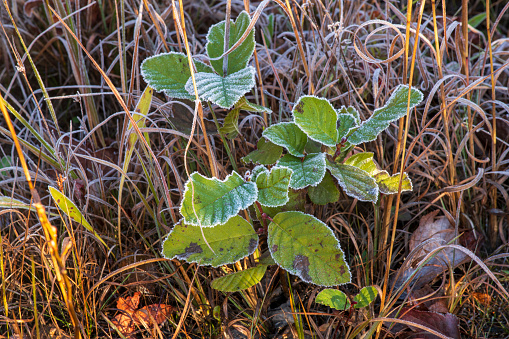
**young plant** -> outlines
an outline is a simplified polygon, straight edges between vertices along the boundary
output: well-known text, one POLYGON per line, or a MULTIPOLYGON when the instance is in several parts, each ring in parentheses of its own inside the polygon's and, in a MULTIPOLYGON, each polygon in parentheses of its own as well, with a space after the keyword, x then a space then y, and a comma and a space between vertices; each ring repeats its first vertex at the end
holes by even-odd
MULTIPOLYGON (((242 160, 259 164, 249 173, 242 175, 234 171, 223 180, 208 178, 197 172, 190 174, 179 210, 183 218, 168 235, 163 244, 163 256, 216 267, 235 262, 253 253, 258 248, 259 236, 266 236, 270 258, 260 262, 259 266, 213 281, 213 287, 226 291, 233 291, 250 287, 260 281, 268 265, 274 263, 307 282, 322 286, 334 286, 350 282, 351 274, 338 240, 330 228, 315 217, 292 209, 290 195, 295 196, 295 190, 309 189, 308 194, 313 203, 324 204, 337 201, 339 194, 333 177, 348 195, 362 201, 376 202, 380 193, 393 194, 398 192, 399 174, 391 176, 385 171, 379 170, 373 159, 373 153, 358 153, 345 159, 354 146, 373 140, 394 121, 406 115, 408 102, 411 109, 422 101, 422 93, 416 89, 409 90, 408 86, 397 86, 385 106, 374 111, 370 118, 363 122, 354 107, 335 109, 327 99, 310 96, 302 96, 292 109, 293 121, 271 125, 263 133, 256 150, 242 160), (238 215, 241 210, 246 210, 253 205, 263 227, 255 232, 252 223, 238 215), (283 148, 288 151, 282 158, 283 148)), ((227 109, 235 107, 231 113, 241 109, 258 111, 267 109, 247 102, 243 95, 254 87, 254 69, 247 64, 254 50, 254 34, 252 30, 242 42, 250 21, 249 15, 243 11, 231 26, 229 46, 239 45, 228 57, 227 67, 223 68, 223 59, 219 58, 224 51, 225 22, 212 26, 207 36, 207 50, 211 67, 194 59, 196 85, 200 98, 227 109)), ((142 74, 150 86, 174 98, 193 99, 194 95, 190 70, 185 55, 177 53, 168 53, 146 59, 142 65, 142 74)), ((413 189, 410 178, 404 173, 402 191, 413 189)), ((239 129, 226 129, 233 137, 239 129)))

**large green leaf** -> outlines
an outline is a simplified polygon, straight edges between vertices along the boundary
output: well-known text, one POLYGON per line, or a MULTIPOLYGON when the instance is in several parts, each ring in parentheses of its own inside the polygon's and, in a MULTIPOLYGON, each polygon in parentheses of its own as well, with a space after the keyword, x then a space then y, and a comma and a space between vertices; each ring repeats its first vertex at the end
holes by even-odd
MULTIPOLYGON (((187 82, 191 76, 188 60, 186 55, 182 53, 172 52, 161 54, 145 59, 141 66, 141 74, 150 87, 154 88, 158 92, 164 91, 169 96, 173 98, 186 99, 194 100, 195 96, 187 91, 185 87, 187 82)), ((194 62, 197 72, 211 73, 212 69, 203 63, 196 60, 194 62)))
POLYGON ((295 123, 312 139, 332 147, 336 145, 338 139, 337 122, 337 114, 335 110, 327 99, 314 97, 315 96, 302 96, 298 101, 293 109, 293 114, 295 123))
MULTIPOLYGON (((254 31, 253 29, 244 41, 233 51, 228 56, 228 62, 227 73, 230 74, 237 72, 246 67, 254 51, 255 46, 254 31)), ((211 59, 220 57, 224 53, 225 27, 225 20, 219 23, 211 26, 207 35, 207 42, 206 47, 208 55, 211 59)), ((251 20, 247 12, 242 11, 235 22, 231 21, 230 27, 229 44, 228 49, 232 47, 238 42, 250 24, 251 20)), ((214 69, 219 75, 223 76, 223 58, 216 60, 210 60, 211 64, 214 69)))
MULTIPOLYGON (((229 109, 243 97, 245 93, 249 92, 255 85, 255 69, 250 66, 224 77, 211 73, 202 72, 194 74, 199 97, 203 100, 212 102, 223 108, 229 109)), ((194 95, 194 90, 193 83, 190 77, 185 87, 189 94, 194 95)))
POLYGON ((214 279, 211 284, 212 288, 225 292, 235 292, 249 288, 255 285, 260 282, 264 275, 267 269, 267 265, 261 265, 259 266, 250 268, 224 276, 219 278, 214 279))
POLYGON ((316 204, 322 205, 326 205, 328 203, 333 203, 339 200, 339 191, 332 177, 329 173, 326 173, 322 181, 318 185, 314 187, 310 187, 308 190, 308 195, 312 202, 316 204))
POLYGON ((257 188, 255 183, 251 182, 245 182, 241 176, 236 172, 234 172, 222 181, 216 178, 207 178, 195 171, 187 182, 183 200, 181 204, 180 211, 185 220, 186 224, 208 227, 226 223, 231 217, 237 214, 240 210, 248 207, 256 201, 257 197, 257 188))
POLYGON ((340 290, 330 289, 324 289, 315 297, 315 302, 335 309, 341 311, 343 311, 350 308, 350 302, 346 294, 340 290))
POLYGON ((373 159, 373 152, 362 152, 353 155, 347 159, 344 163, 346 165, 350 165, 361 169, 367 172, 369 176, 373 177, 380 171, 375 163, 373 159))
MULTIPOLYGON (((409 87, 406 85, 399 85, 395 90, 384 107, 375 110, 370 118, 363 122, 356 131, 352 133, 348 140, 351 143, 355 145, 374 140, 377 136, 388 127, 390 123, 406 115, 407 114, 408 94, 409 87)), ((420 103, 423 98, 422 92, 415 88, 412 88, 410 98, 410 109, 411 109, 420 103)))
POLYGON ((262 137, 259 140, 257 144, 257 149, 253 151, 246 156, 242 158, 243 162, 247 163, 252 162, 256 164, 269 165, 274 164, 281 156, 283 149, 281 146, 273 144, 273 143, 262 137))
POLYGON ((319 153, 315 154, 308 154, 304 159, 288 154, 281 158, 277 164, 283 167, 287 167, 293 170, 293 174, 290 183, 290 187, 297 189, 305 188, 310 185, 315 186, 322 180, 325 174, 326 170, 325 153, 319 153))
MULTIPOLYGON (((384 194, 395 194, 398 192, 399 184, 400 173, 395 174, 391 177, 387 171, 382 171, 377 173, 374 177, 379 187, 380 192, 384 194)), ((402 188, 402 192, 407 191, 412 191, 413 189, 412 183, 406 172, 403 173, 402 188)))
POLYGON ((274 124, 264 130, 262 135, 273 143, 277 145, 285 147, 289 153, 296 157, 304 157, 304 149, 307 143, 308 139, 306 134, 295 124, 291 122, 281 122, 283 123, 274 124))
POLYGON ((236 108, 232 110, 226 115, 223 124, 223 126, 218 130, 229 139, 234 139, 240 132, 238 128, 239 110, 240 109, 236 108))
POLYGON ((300 212, 293 211, 278 213, 269 225, 267 243, 272 256, 278 265, 292 274, 299 276, 304 281, 323 286, 333 286, 350 282, 351 275, 338 241, 329 227, 315 217, 300 212))
POLYGON ((367 306, 375 300, 378 294, 378 293, 377 289, 373 286, 369 286, 362 288, 360 292, 354 297, 354 301, 358 302, 354 306, 354 308, 362 308, 367 306))
POLYGON ((189 262, 195 262, 201 265, 209 265, 216 267, 227 264, 233 263, 253 253, 256 249, 258 245, 258 236, 251 226, 246 220, 239 216, 234 216, 224 224, 211 228, 202 228, 195 226, 185 224, 182 222, 176 224, 163 243, 163 248, 162 253, 164 257, 171 259, 175 258, 189 262))
POLYGON ((256 178, 256 182, 258 189, 258 202, 264 206, 275 207, 284 205, 289 201, 288 193, 289 185, 293 171, 289 168, 285 167, 273 167, 270 172, 265 167, 263 172, 257 174, 256 178))
POLYGON ((379 190, 374 178, 370 177, 366 171, 350 165, 327 162, 327 167, 330 171, 332 175, 336 178, 346 194, 359 200, 377 202, 379 190))

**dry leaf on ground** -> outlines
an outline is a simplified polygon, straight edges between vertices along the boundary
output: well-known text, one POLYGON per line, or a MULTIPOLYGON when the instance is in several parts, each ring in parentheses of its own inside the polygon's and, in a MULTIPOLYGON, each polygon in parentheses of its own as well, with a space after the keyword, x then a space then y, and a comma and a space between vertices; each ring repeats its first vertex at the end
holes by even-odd
MULTIPOLYGON (((414 309, 403 307, 398 318, 410 322, 423 326, 442 334, 450 338, 457 339, 461 338, 459 331, 459 322, 457 317, 451 313, 443 314, 433 312, 421 311, 414 309)), ((420 328, 412 326, 409 326, 415 333, 399 333, 397 338, 409 338, 436 339, 441 338, 420 328), (418 334, 416 337, 416 331, 418 334)), ((394 333, 402 330, 408 326, 401 324, 395 324, 391 330, 394 333)), ((392 325, 392 323, 387 323, 386 326, 392 325)))

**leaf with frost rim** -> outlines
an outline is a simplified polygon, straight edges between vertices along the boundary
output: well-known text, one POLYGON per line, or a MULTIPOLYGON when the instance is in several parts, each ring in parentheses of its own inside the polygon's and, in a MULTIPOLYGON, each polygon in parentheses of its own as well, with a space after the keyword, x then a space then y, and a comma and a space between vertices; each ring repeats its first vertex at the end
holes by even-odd
POLYGON ((343 164, 353 166, 361 169, 367 172, 369 176, 373 177, 381 172, 378 167, 374 161, 374 154, 371 152, 361 152, 353 155, 348 158, 343 164))
POLYGON ((258 188, 258 201, 261 205, 269 207, 276 207, 285 205, 289 200, 288 192, 289 186, 293 172, 291 168, 275 166, 270 171, 266 169, 256 174, 256 184, 258 188), (268 196, 273 196, 271 201, 268 196))
POLYGON ((290 183, 290 187, 294 189, 301 189, 311 185, 312 186, 316 186, 322 180, 325 175, 326 171, 326 162, 325 153, 317 153, 313 154, 308 154, 304 159, 296 157, 290 154, 283 156, 276 164, 283 167, 287 167, 293 170, 293 174, 290 183), (324 164, 317 169, 320 171, 319 174, 310 180, 306 180, 304 179, 304 183, 302 183, 302 177, 309 176, 309 171, 313 172, 316 168, 304 168, 305 165, 309 166, 309 164, 316 160, 318 165, 324 164))
POLYGON ((224 224, 211 228, 202 228, 195 226, 184 224, 182 220, 174 226, 174 227, 164 240, 162 248, 162 256, 169 259, 175 259, 184 260, 190 263, 198 263, 201 265, 207 265, 215 267, 234 263, 252 254, 257 249, 259 238, 249 222, 239 216, 234 216, 224 224), (210 251, 209 244, 214 251, 210 251))
MULTIPOLYGON (((399 179, 400 173, 397 173, 392 176, 390 176, 388 172, 384 170, 377 173, 374 177, 379 187, 380 192, 384 194, 394 194, 398 193, 399 185, 399 179)), ((413 185, 411 180, 406 172, 403 172, 402 188, 402 192, 411 191, 413 190, 413 185)))
POLYGON ((332 177, 329 173, 326 173, 324 177, 318 185, 313 187, 313 186, 308 189, 308 195, 311 201, 316 204, 321 205, 325 205, 329 203, 333 203, 337 201, 340 193, 332 177), (324 197, 322 196, 326 196, 328 198, 326 202, 323 202, 326 200, 318 200, 324 197))
MULTIPOLYGON (((250 66, 240 70, 236 73, 230 74, 225 77, 212 73, 199 72, 195 74, 196 85, 200 99, 213 102, 222 108, 229 109, 235 105, 241 98, 255 86, 255 69, 250 66)), ((192 95, 194 95, 194 88, 192 78, 190 78, 185 85, 185 89, 192 95)))
POLYGON ((286 148, 289 153, 294 156, 299 158, 304 156, 304 150, 308 140, 308 136, 293 122, 281 122, 270 126, 263 131, 262 136, 270 141, 275 144, 286 148))
POLYGON ((327 99, 309 95, 306 95, 299 98, 292 111, 295 123, 303 132, 307 134, 310 139, 317 141, 325 145, 332 147, 336 145, 338 139, 337 122, 337 115, 336 111, 327 99), (312 105, 314 106, 307 109, 310 110, 318 107, 319 109, 310 112, 308 111, 298 112, 300 105, 312 105), (308 101, 310 102, 306 104, 307 99, 314 99, 325 105, 329 109, 322 110, 314 100, 308 101))
POLYGON ((243 97, 236 103, 236 108, 238 108, 245 111, 253 113, 263 113, 272 114, 272 110, 269 108, 249 102, 245 97, 243 97))
POLYGON ((346 194, 352 197, 361 201, 369 201, 376 203, 378 197, 379 189, 374 178, 370 177, 367 172, 356 167, 349 165, 340 164, 327 162, 327 167, 331 173, 338 181, 338 182, 343 189, 346 194), (351 185, 350 182, 352 180, 345 180, 353 177, 352 173, 367 182, 371 182, 371 187, 370 192, 355 185, 351 185), (350 177, 345 177, 348 175, 350 177))
POLYGON ((257 198, 258 191, 255 183, 251 182, 245 182, 237 172, 234 171, 222 181, 216 178, 207 178, 197 172, 192 173, 185 185, 186 186, 180 208, 180 212, 184 219, 186 224, 205 227, 212 227, 219 224, 224 224, 241 210, 245 209, 255 202, 257 198), (213 201, 201 208, 194 202, 194 209, 192 203, 188 201, 192 198, 191 180, 193 181, 194 189, 194 200, 197 198, 201 200, 200 194, 200 190, 207 187, 210 189, 211 185, 215 184, 219 186, 213 191, 204 194, 206 198, 210 198, 212 193, 217 195, 219 189, 225 187, 224 192, 215 197, 213 201), (229 210, 220 212, 225 200, 230 200, 229 210), (237 191, 241 186, 247 196, 241 196, 237 191), (234 187, 226 187, 234 181, 234 187), (208 208, 209 212, 200 213, 206 208, 208 208), (188 208, 185 204, 191 204, 188 208))
POLYGON ((343 105, 337 112, 339 116, 339 114, 348 114, 353 116, 355 121, 356 125, 359 125, 361 122, 360 114, 355 107, 351 106, 347 106, 349 107, 343 105))
POLYGON ((336 286, 350 282, 351 276, 350 269, 344 257, 344 253, 341 248, 340 243, 330 228, 323 222, 311 215, 295 211, 277 213, 269 225, 267 241, 270 252, 276 263, 291 274, 299 276, 303 281, 322 286, 336 286), (309 232, 296 232, 293 238, 290 234, 293 228, 299 228, 299 225, 309 232), (288 244, 282 244, 281 237, 286 236, 288 244), (319 251, 329 250, 330 254, 325 255, 319 251), (312 232, 312 222, 316 226, 312 232), (324 245, 325 240, 331 242, 324 245), (292 258, 284 258, 285 254, 292 258), (343 274, 339 271, 343 267, 343 274), (302 247, 302 251, 298 248, 296 246, 302 247), (344 279, 345 273, 348 279, 344 279), (314 259, 312 264, 310 258, 314 259), (308 265, 306 273, 306 264, 308 265))
POLYGON ((338 128, 338 138, 337 143, 340 143, 342 138, 348 136, 352 130, 355 130, 358 126, 358 124, 356 124, 355 118, 352 114, 348 113, 339 113, 338 116, 339 127, 338 128), (347 125, 348 123, 348 126, 344 126, 347 125))
POLYGON ((235 292, 249 288, 259 283, 265 274, 268 266, 266 265, 258 265, 260 266, 253 267, 240 271, 236 272, 214 279, 211 283, 211 287, 217 290, 224 292, 235 292))
POLYGON ((245 163, 253 162, 254 164, 271 165, 277 162, 280 157, 281 157, 283 149, 281 146, 274 144, 268 140, 262 137, 259 140, 257 144, 257 149, 249 153, 249 154, 242 158, 242 161, 245 163), (269 159, 261 160, 264 158, 268 158, 269 159))

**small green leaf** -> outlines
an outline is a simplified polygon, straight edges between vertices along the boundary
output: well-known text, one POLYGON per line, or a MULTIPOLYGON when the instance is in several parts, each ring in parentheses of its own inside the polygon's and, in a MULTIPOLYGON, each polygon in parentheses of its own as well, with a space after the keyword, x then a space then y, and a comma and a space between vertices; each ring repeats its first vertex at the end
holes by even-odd
POLYGON ((362 152, 353 155, 347 159, 344 163, 346 165, 350 165, 361 169, 367 172, 369 176, 373 177, 380 172, 375 163, 373 159, 373 152, 362 152))
POLYGON ((293 114, 295 123, 312 139, 320 142, 328 146, 332 147, 336 145, 338 139, 337 122, 337 114, 335 110, 327 99, 314 97, 315 96, 302 96, 298 101, 293 109, 293 114))
MULTIPOLYGON (((289 201, 285 205, 276 207, 270 207, 264 206, 262 210, 272 218, 276 215, 281 212, 290 211, 304 211, 306 203, 306 194, 304 190, 297 190, 289 189, 288 193, 289 201)), ((259 213, 258 209, 256 209, 258 219, 259 221, 261 217, 259 213)))
POLYGON ((370 177, 367 172, 356 167, 349 165, 328 162, 327 167, 333 176, 336 178, 346 194, 359 200, 376 202, 378 198, 379 189, 374 178, 370 177))
POLYGON ((361 120, 359 112, 352 106, 347 106, 349 107, 342 106, 338 111, 338 115, 341 114, 349 114, 353 116, 355 124, 358 125, 361 123, 361 120))
POLYGON ((469 19, 468 22, 469 25, 475 28, 483 22, 486 18, 486 12, 484 12, 476 15, 469 19))
POLYGON ((211 284, 212 288, 220 291, 227 292, 235 292, 249 288, 255 285, 260 282, 264 275, 267 269, 267 265, 262 265, 250 268, 237 272, 218 278, 214 279, 211 284))
MULTIPOLYGON (((199 97, 203 100, 212 102, 223 108, 229 109, 239 101, 241 97, 255 86, 255 69, 250 66, 224 77, 212 73, 200 72, 195 74, 195 79, 199 97)), ((194 95, 194 89, 192 80, 190 77, 185 87, 189 94, 194 95)))
POLYGON ((264 130, 262 135, 273 143, 277 145, 285 147, 289 153, 296 157, 304 157, 304 149, 306 145, 308 139, 306 134, 295 124, 291 122, 281 122, 283 123, 274 124, 264 130))
POLYGON ((315 217, 300 212, 293 211, 278 213, 269 225, 267 243, 272 256, 278 265, 290 273, 298 276, 304 281, 322 286, 333 286, 350 282, 351 275, 338 241, 329 227, 315 217))
POLYGON ((263 106, 255 104, 250 102, 244 97, 242 97, 236 105, 236 108, 238 108, 242 110, 254 113, 266 113, 271 114, 272 110, 263 106))
POLYGON ((106 243, 102 239, 95 231, 82 214, 74 203, 57 189, 50 186, 48 187, 50 194, 56 203, 59 208, 70 218, 76 222, 84 226, 88 231, 92 232, 103 245, 107 247, 106 243))
POLYGON ((276 163, 281 156, 283 149, 280 145, 276 145, 262 137, 259 140, 257 144, 257 150, 253 151, 246 156, 242 158, 242 162, 247 163, 252 162, 256 164, 269 165, 276 163))
POLYGON ((292 155, 288 154, 281 158, 277 164, 283 167, 287 167, 293 170, 293 174, 290 181, 290 187, 296 189, 304 188, 310 185, 315 186, 322 180, 325 174, 326 170, 325 153, 319 153, 315 154, 309 154, 304 158, 299 158, 292 155))
MULTIPOLYGON (((11 167, 12 161, 11 157, 9 156, 5 156, 0 159, 0 169, 2 169, 7 167, 11 167)), ((8 171, 2 171, 0 170, 0 177, 7 174, 8 171)))
MULTIPOLYGON (((398 192, 399 184, 399 179, 400 175, 399 173, 392 175, 391 177, 387 171, 382 171, 377 174, 374 177, 379 187, 380 192, 384 194, 395 194, 398 192)), ((402 192, 407 191, 412 191, 413 189, 412 183, 406 172, 403 173, 402 188, 402 192)))
MULTIPOLYGON (((164 91, 166 95, 173 98, 195 100, 194 94, 190 94, 185 88, 187 82, 191 76, 188 60, 186 55, 182 53, 171 52, 161 54, 145 59, 141 66, 141 74, 150 87, 154 88, 158 92, 164 91)), ((197 72, 211 73, 212 69, 203 63, 196 60, 194 62, 197 72)))
POLYGON ((350 308, 350 302, 346 294, 339 290, 333 289, 324 289, 316 296, 315 301, 317 303, 333 308, 337 310, 342 311, 346 310, 350 308))
POLYGON ((163 248, 162 252, 163 256, 169 259, 176 258, 180 260, 184 260, 190 263, 194 262, 203 265, 209 265, 215 267, 236 262, 241 259, 253 253, 256 249, 258 245, 258 236, 251 226, 246 220, 239 216, 234 216, 224 224, 214 227, 202 228, 195 226, 185 224, 182 222, 176 224, 163 243, 163 248))
POLYGON ((291 169, 284 167, 273 167, 269 173, 268 169, 257 174, 256 181, 258 189, 258 201, 261 205, 275 207, 284 205, 289 201, 288 191, 290 180, 293 172, 291 169))
POLYGON ((238 128, 239 110, 238 108, 235 108, 228 113, 224 120, 223 125, 219 130, 224 135, 230 140, 235 138, 240 132, 238 128))
MULTIPOLYGON (((351 134, 348 140, 351 143, 355 145, 374 140, 377 136, 389 126, 391 122, 396 120, 406 115, 407 114, 408 94, 409 87, 406 85, 399 85, 395 90, 384 107, 375 110, 370 118, 363 122, 356 131, 351 134)), ((412 88, 410 98, 410 110, 422 102, 423 96, 422 92, 415 88, 412 88)))
POLYGON ((312 202, 319 205, 325 205, 328 203, 333 203, 339 200, 339 191, 332 177, 329 173, 326 173, 322 181, 315 187, 310 187, 308 190, 308 195, 312 202))
MULTIPOLYGON (((228 65, 227 70, 228 74, 232 74, 246 67, 255 49, 255 45, 254 30, 252 30, 244 41, 233 51, 228 56, 228 65)), ((225 19, 221 22, 211 26, 207 35, 207 41, 206 48, 208 55, 211 59, 220 57, 224 53, 225 19)), ((237 18, 235 22, 231 21, 230 27, 229 44, 228 49, 232 47, 238 42, 250 24, 251 20, 247 12, 242 11, 237 18)), ((216 60, 210 60, 211 64, 214 69, 219 75, 223 76, 223 58, 216 60)))
POLYGON ((345 108, 344 106, 338 111, 338 125, 339 123, 338 132, 338 138, 337 142, 339 143, 343 137, 347 137, 351 131, 358 127, 360 120, 359 113, 352 107, 345 108))
POLYGON ((366 307, 375 300, 378 294, 378 293, 377 289, 373 286, 369 286, 362 288, 360 292, 352 299, 358 303, 354 305, 354 308, 362 308, 366 307))
POLYGON ((258 192, 255 182, 245 182, 241 176, 236 172, 234 172, 222 181, 216 178, 207 178, 195 171, 187 182, 183 200, 181 204, 180 211, 185 220, 185 224, 207 227, 211 227, 216 225, 225 223, 242 209, 247 208, 256 201, 258 192))

